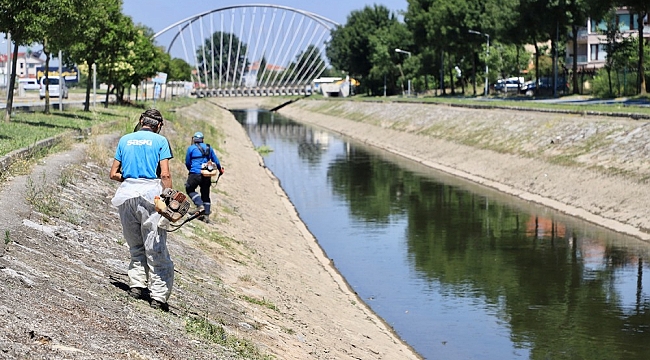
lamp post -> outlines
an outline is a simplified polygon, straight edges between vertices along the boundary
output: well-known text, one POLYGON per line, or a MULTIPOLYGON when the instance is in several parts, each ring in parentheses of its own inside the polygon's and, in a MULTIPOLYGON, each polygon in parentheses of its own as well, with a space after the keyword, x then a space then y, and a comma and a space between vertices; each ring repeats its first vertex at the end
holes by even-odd
POLYGON ((469 33, 485 36, 486 36, 487 40, 486 54, 485 65, 485 91, 484 95, 487 96, 488 94, 488 67, 489 47, 489 34, 488 34, 473 30, 468 30, 469 33))
MULTIPOLYGON (((395 52, 399 53, 403 53, 408 55, 409 59, 411 56, 411 52, 407 51, 397 48, 396 47, 395 52)), ((409 97, 411 94, 411 81, 409 78, 408 83, 408 91, 407 93, 409 97)))

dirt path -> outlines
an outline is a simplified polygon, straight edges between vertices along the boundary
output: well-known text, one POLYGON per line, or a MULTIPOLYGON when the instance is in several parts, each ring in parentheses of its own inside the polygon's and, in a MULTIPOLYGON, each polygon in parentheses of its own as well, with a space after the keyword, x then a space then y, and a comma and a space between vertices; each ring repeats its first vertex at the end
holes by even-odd
POLYGON ((0 256, 0 358, 65 359, 204 359, 261 358, 269 354, 279 359, 418 359, 416 355, 394 335, 390 328, 361 303, 332 266, 302 222, 274 177, 264 166, 242 128, 228 112, 206 102, 177 111, 178 118, 194 117, 212 121, 226 133, 221 159, 227 171, 213 191, 216 215, 212 225, 194 222, 171 235, 168 241, 176 273, 169 314, 154 310, 146 303, 126 296, 128 249, 123 240, 116 210, 109 203, 118 184, 108 180, 108 171, 117 136, 112 134, 76 145, 70 150, 46 158, 28 175, 18 176, 3 184, 0 195, 3 247, 0 256))

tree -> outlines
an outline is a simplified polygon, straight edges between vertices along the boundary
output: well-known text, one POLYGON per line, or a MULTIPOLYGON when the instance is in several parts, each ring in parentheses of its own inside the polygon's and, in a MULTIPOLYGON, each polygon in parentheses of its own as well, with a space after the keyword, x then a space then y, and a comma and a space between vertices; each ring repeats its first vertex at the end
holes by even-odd
POLYGON ((311 82, 313 75, 320 75, 325 70, 326 66, 325 62, 322 58, 318 47, 314 45, 309 45, 306 49, 300 52, 296 57, 296 62, 290 64, 279 79, 279 83, 287 85, 288 84, 295 84, 307 82, 311 82))
POLYGON ((127 17, 120 12, 114 14, 112 18, 109 26, 105 28, 103 36, 111 40, 110 42, 106 42, 99 53, 97 60, 96 70, 98 76, 102 77, 108 86, 105 95, 104 107, 108 107, 110 94, 115 93, 118 101, 120 100, 118 94, 120 83, 120 79, 128 76, 134 72, 133 66, 125 60, 130 50, 129 49, 134 38, 134 26, 130 17, 127 17))
POLYGON ((107 50, 113 43, 117 43, 119 39, 115 38, 115 32, 111 31, 122 15, 121 12, 122 0, 97 0, 90 6, 82 7, 77 15, 80 23, 84 25, 74 29, 73 35, 77 41, 69 47, 67 52, 69 56, 75 63, 82 64, 86 64, 88 71, 86 93, 84 111, 89 111, 90 97, 90 92, 92 87, 93 69, 93 64, 97 64, 101 60, 108 59, 107 50))
POLYGON ((610 0, 567 0, 566 5, 567 21, 571 30, 572 51, 573 55, 572 70, 573 94, 579 94, 578 78, 577 74, 578 70, 578 61, 577 57, 578 51, 578 34, 580 29, 584 28, 589 17, 598 19, 602 18, 607 11, 611 9, 612 4, 610 0))
MULTIPOLYGON (((74 35, 83 25, 77 17, 78 13, 82 12, 84 7, 91 6, 87 1, 81 0, 58 0, 56 1, 46 1, 45 10, 35 21, 39 23, 41 28, 40 39, 43 45, 43 52, 46 56, 45 65, 45 77, 49 79, 49 63, 52 52, 57 53, 61 51, 66 51, 69 46, 77 40, 74 35), (61 31, 61 27, 65 27, 67 31, 61 31), (53 17, 52 14, 58 14, 53 17)), ((50 108, 49 85, 49 81, 46 81, 45 102, 44 113, 49 114, 50 108)), ((58 59, 61 64, 65 59, 58 59)))
POLYGON ((204 83, 212 82, 212 86, 217 87, 214 82, 218 82, 219 86, 227 86, 243 79, 243 73, 250 65, 246 56, 248 47, 247 44, 243 43, 236 35, 218 31, 213 33, 211 38, 206 38, 204 44, 196 50, 197 65, 199 72, 199 79, 203 75, 204 83))
POLYGON ((374 5, 373 7, 367 6, 360 10, 353 11, 347 18, 346 24, 338 27, 332 31, 332 37, 326 48, 326 54, 332 64, 335 68, 344 70, 351 76, 361 81, 361 87, 370 93, 377 94, 383 91, 383 75, 379 84, 376 76, 370 79, 370 73, 374 65, 372 61, 374 52, 379 51, 393 52, 388 46, 377 49, 377 42, 370 39, 377 36, 384 37, 379 42, 384 44, 405 45, 411 44, 411 36, 404 31, 406 38, 397 39, 398 34, 391 34, 386 31, 398 22, 397 17, 384 6, 374 5), (397 41, 386 38, 388 35, 394 37, 397 41))
MULTIPOLYGON (((5 0, 0 0, 0 32, 7 34, 11 34, 11 39, 14 43, 13 52, 14 56, 11 60, 11 74, 16 74, 17 56, 19 46, 26 46, 31 44, 41 38, 44 30, 40 23, 37 21, 45 12, 45 6, 50 1, 44 0, 25 1, 5 0)), ((15 75, 9 79, 8 90, 8 95, 5 116, 5 121, 10 121, 13 103, 13 93, 15 86, 15 75)))
POLYGON ((130 89, 132 85, 138 85, 143 81, 154 76, 164 68, 164 63, 168 57, 161 48, 156 46, 152 39, 154 34, 153 30, 142 25, 134 26, 130 17, 122 17, 122 25, 118 28, 122 36, 119 46, 115 47, 114 56, 115 60, 108 72, 112 78, 115 89, 116 98, 118 102, 124 102, 125 89, 130 89))
MULTIPOLYGON (((166 59, 165 63, 165 67, 163 71, 168 74, 168 80, 173 81, 191 81, 191 73, 192 67, 185 60, 178 58, 174 58, 172 59, 166 59)), ((170 55, 164 54, 168 57, 170 55)))
POLYGON ((626 6, 630 8, 632 14, 636 15, 638 33, 639 38, 638 47, 637 79, 637 92, 642 95, 647 94, 645 75, 644 56, 644 45, 645 41, 643 41, 644 24, 644 20, 650 13, 650 2, 647 0, 619 0, 618 4, 621 6, 626 6))

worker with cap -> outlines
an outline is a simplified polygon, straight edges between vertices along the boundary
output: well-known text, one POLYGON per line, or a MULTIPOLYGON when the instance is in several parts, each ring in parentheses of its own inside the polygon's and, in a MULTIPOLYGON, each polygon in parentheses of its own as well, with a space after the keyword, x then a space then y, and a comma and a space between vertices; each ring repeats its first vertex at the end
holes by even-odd
POLYGON ((192 138, 192 143, 188 148, 186 154, 185 163, 189 173, 185 186, 186 192, 190 197, 196 206, 198 211, 202 213, 198 219, 210 224, 209 216, 211 212, 210 187, 212 183, 212 177, 218 174, 220 175, 224 173, 224 169, 221 165, 219 160, 216 154, 209 144, 204 143, 204 136, 202 132, 196 132, 192 138), (196 192, 198 186, 200 194, 196 192))
POLYGON ((162 193, 163 188, 172 188, 172 178, 169 167, 169 161, 173 156, 168 140, 160 134, 164 121, 161 113, 155 109, 149 109, 141 114, 136 131, 125 135, 120 138, 110 172, 110 178, 121 183, 111 201, 113 205, 117 207, 125 240, 129 247, 131 260, 128 268, 129 286, 129 295, 138 299, 149 298, 151 307, 169 312, 167 301, 172 291, 174 275, 174 267, 166 245, 167 232, 158 226, 161 216, 155 209, 154 198, 162 193), (148 289, 149 296, 145 296, 148 289))

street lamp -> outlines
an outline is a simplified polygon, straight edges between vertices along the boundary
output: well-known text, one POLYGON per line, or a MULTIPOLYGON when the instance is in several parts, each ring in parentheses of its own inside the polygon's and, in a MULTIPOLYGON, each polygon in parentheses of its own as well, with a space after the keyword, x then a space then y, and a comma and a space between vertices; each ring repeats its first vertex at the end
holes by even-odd
MULTIPOLYGON (((403 53, 408 55, 409 59, 411 56, 411 52, 397 48, 396 47, 395 52, 399 53, 403 53)), ((412 95, 411 94, 411 81, 409 78, 408 83, 408 96, 412 95)), ((403 91, 403 88, 402 89, 403 91)))
POLYGON ((488 67, 489 47, 489 36, 488 34, 473 30, 468 30, 469 33, 486 36, 487 40, 486 54, 485 65, 485 96, 489 95, 488 94, 488 67))

